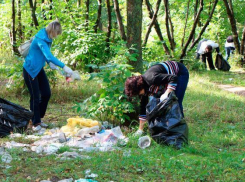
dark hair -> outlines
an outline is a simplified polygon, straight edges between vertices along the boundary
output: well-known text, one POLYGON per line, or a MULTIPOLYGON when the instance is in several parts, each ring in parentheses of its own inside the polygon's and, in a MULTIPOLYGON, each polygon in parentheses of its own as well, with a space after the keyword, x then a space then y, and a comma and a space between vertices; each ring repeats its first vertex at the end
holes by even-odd
POLYGON ((231 35, 227 37, 227 42, 229 43, 233 42, 233 36, 231 35))
POLYGON ((212 46, 211 45, 207 45, 206 50, 207 48, 208 52, 211 52, 212 50, 212 46))
POLYGON ((136 96, 140 94, 138 93, 144 88, 144 84, 143 77, 141 76, 135 76, 127 78, 126 82, 125 83, 125 94, 130 97, 136 96))

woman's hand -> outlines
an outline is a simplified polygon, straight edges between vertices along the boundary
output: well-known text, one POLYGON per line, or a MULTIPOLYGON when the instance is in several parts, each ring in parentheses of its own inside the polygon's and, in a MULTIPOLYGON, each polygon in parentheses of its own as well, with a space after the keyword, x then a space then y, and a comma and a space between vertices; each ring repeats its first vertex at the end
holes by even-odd
POLYGON ((72 69, 67 66, 64 66, 63 69, 66 74, 66 77, 71 77, 73 73, 72 69))
POLYGON ((170 89, 170 88, 166 90, 164 94, 161 95, 160 100, 161 102, 166 99, 168 98, 169 93, 173 91, 173 89, 170 89))

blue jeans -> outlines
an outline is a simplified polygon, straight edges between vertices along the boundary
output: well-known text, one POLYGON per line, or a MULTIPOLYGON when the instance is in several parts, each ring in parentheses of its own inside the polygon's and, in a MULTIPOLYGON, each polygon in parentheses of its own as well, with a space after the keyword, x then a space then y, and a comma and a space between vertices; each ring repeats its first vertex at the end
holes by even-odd
POLYGON ((225 61, 226 60, 227 62, 230 56, 230 53, 234 53, 232 52, 236 49, 233 47, 225 47, 226 53, 225 61))
POLYGON ((23 73, 24 79, 29 91, 30 95, 30 110, 33 111, 34 115, 32 119, 32 122, 34 126, 35 126, 41 123, 41 118, 43 118, 45 114, 48 104, 48 102, 51 96, 51 92, 48 79, 47 78, 45 71, 42 69, 41 70, 37 76, 33 79, 23 67, 23 73))
POLYGON ((178 63, 179 67, 178 79, 177 86, 175 92, 176 95, 178 99, 179 104, 181 111, 181 112, 184 118, 183 107, 182 103, 184 98, 185 92, 186 91, 189 79, 189 73, 186 67, 182 64, 178 63))

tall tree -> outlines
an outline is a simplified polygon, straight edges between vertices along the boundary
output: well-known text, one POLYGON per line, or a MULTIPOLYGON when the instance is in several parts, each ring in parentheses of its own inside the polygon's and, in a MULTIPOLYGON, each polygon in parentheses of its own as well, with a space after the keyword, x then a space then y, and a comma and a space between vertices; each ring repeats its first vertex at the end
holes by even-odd
POLYGON ((89 8, 90 0, 86 0, 86 8, 85 21, 86 21, 85 26, 85 30, 87 31, 88 30, 89 22, 89 8))
POLYGON ((120 12, 118 0, 113 0, 114 4, 114 7, 116 14, 118 26, 121 37, 125 42, 126 40, 126 36, 123 23, 122 21, 122 17, 120 12))
POLYGON ((45 0, 42 0, 43 7, 42 5, 41 9, 42 7, 42 15, 44 20, 47 20, 46 14, 44 6, 45 2, 45 0))
POLYGON ((23 37, 22 22, 22 18, 21 14, 22 16, 21 9, 21 0, 18 0, 18 30, 17 28, 18 32, 18 35, 21 41, 23 41, 24 37, 23 37))
POLYGON ((145 46, 147 42, 149 35, 151 31, 152 26, 155 24, 157 17, 158 11, 160 6, 161 0, 158 0, 156 4, 156 9, 154 14, 152 18, 152 20, 149 26, 146 34, 145 39, 143 43, 143 46, 145 46))
POLYGON ((170 44, 170 47, 173 52, 174 52, 174 51, 176 44, 174 40, 174 33, 173 24, 172 24, 170 12, 169 7, 169 2, 168 0, 164 0, 165 10, 165 22, 167 34, 170 44))
POLYGON ((109 45, 111 34, 112 24, 111 9, 110 0, 106 0, 107 9, 108 19, 107 34, 107 35, 106 41, 108 50, 109 52, 110 43, 109 45))
POLYGON ((10 37, 12 45, 12 47, 14 54, 18 54, 17 55, 19 54, 16 43, 16 26, 15 28, 16 24, 16 15, 15 4, 15 0, 12 0, 12 30, 10 32, 10 37))
POLYGON ((226 8, 227 13, 231 26, 233 34, 234 43, 236 48, 236 52, 239 53, 240 53, 240 46, 239 42, 237 29, 235 16, 233 10, 233 5, 231 0, 229 0, 229 4, 227 0, 223 0, 224 3, 226 8))
POLYGON ((102 5, 100 4, 102 4, 102 0, 97 0, 98 2, 98 9, 97 18, 96 22, 94 26, 94 30, 97 34, 97 30, 99 26, 101 18, 102 5))
MULTIPOLYGON (((170 51, 164 39, 163 38, 162 32, 161 31, 160 26, 157 19, 156 20, 155 22, 154 20, 154 27, 157 34, 159 38, 159 39, 161 42, 164 50, 167 55, 170 55, 170 51)), ((154 14, 154 10, 153 12, 152 7, 149 1, 150 0, 145 0, 145 3, 147 7, 149 14, 150 19, 152 19, 154 14)))
POLYGON ((136 53, 138 54, 137 59, 137 61, 130 61, 130 64, 133 66, 134 70, 134 71, 141 72, 143 71, 142 52, 142 46, 141 48, 142 42, 141 38, 142 28, 142 0, 127 0, 127 47, 130 48, 133 46, 134 49, 130 49, 130 52, 131 54, 136 53))
POLYGON ((200 0, 200 4, 199 9, 196 16, 193 24, 192 29, 190 33, 189 37, 184 46, 182 50, 180 58, 181 62, 183 62, 182 58, 183 60, 183 58, 186 54, 187 47, 188 47, 192 39, 195 32, 196 27, 199 20, 200 15, 203 9, 203 0, 200 0))
MULTIPOLYGON (((181 46, 182 48, 184 43, 186 30, 187 25, 187 21, 189 16, 189 12, 190 0, 188 0, 187 7, 187 11, 186 16, 184 29, 183 33, 183 37, 181 42, 181 46)), ((193 36, 194 38, 194 35, 193 36)))
POLYGON ((215 0, 213 4, 213 6, 211 12, 210 11, 209 16, 207 20, 206 21, 206 22, 202 28, 196 39, 195 38, 191 45, 189 50, 190 50, 198 43, 201 38, 201 37, 205 31, 211 20, 212 20, 213 14, 216 8, 216 6, 218 2, 218 0, 215 0))
POLYGON ((31 14, 33 22, 36 28, 39 26, 37 18, 35 12, 36 14, 36 4, 37 4, 36 0, 34 0, 34 4, 32 0, 29 0, 29 4, 31 9, 31 14))

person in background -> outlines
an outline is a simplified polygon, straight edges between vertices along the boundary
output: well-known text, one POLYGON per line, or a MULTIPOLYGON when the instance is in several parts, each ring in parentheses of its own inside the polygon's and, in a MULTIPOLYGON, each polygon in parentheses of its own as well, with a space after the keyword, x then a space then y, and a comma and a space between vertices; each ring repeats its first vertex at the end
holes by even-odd
POLYGON ((233 40, 233 36, 231 35, 232 36, 228 36, 226 40, 225 47, 226 55, 225 59, 227 62, 229 58, 231 53, 233 53, 233 52, 235 49, 234 41, 233 40))
POLYGON ((196 59, 199 59, 201 54, 202 58, 202 62, 204 63, 205 67, 206 68, 207 68, 206 63, 206 59, 207 59, 209 66, 210 70, 215 70, 215 67, 214 67, 212 55, 213 50, 214 48, 219 55, 220 53, 219 45, 213 41, 206 39, 204 39, 200 41, 197 47, 197 54, 196 59))
POLYGON ((146 119, 146 106, 148 103, 148 97, 153 96, 161 99, 161 101, 167 98, 169 93, 174 91, 178 99, 179 105, 184 118, 183 108, 182 104, 189 78, 189 73, 186 67, 181 63, 173 61, 167 61, 162 63, 154 65, 147 70, 143 75, 130 77, 126 79, 125 86, 125 94, 129 97, 139 96, 140 100, 140 104, 139 127, 135 134, 139 136, 143 134, 143 130, 146 119))
POLYGON ((53 55, 50 50, 53 39, 62 33, 62 28, 60 23, 57 20, 50 23, 46 28, 42 28, 35 36, 31 44, 29 52, 25 59, 23 66, 23 73, 24 79, 29 91, 30 95, 30 108, 34 114, 32 120, 33 128, 32 126, 33 131, 39 131, 43 127, 47 127, 48 125, 42 122, 41 118, 45 117, 45 114, 51 94, 50 85, 43 67, 45 66, 46 61, 52 69, 57 69, 56 65, 62 68, 68 77, 72 75, 73 71, 67 66, 55 57, 53 55))

